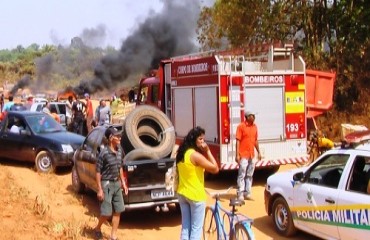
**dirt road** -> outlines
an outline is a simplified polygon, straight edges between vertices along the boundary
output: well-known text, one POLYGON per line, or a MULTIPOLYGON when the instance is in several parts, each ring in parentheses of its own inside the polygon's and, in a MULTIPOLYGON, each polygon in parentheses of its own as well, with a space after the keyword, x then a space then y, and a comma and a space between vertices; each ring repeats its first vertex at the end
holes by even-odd
MULTIPOLYGON (((74 194, 71 185, 71 178, 70 169, 60 169, 56 174, 44 175, 34 172, 32 164, 16 163, 0 159, 0 218, 1 239, 31 239, 93 239, 92 229, 97 222, 98 206, 95 194, 91 192, 81 195, 74 194)), ((181 226, 180 215, 172 206, 169 212, 156 212, 152 209, 127 212, 123 214, 118 233, 119 239, 136 239, 167 240, 178 239, 181 226)), ((238 210, 254 219, 254 231, 257 239, 285 239, 275 233, 271 219, 265 214, 263 195, 266 174, 258 173, 254 181, 253 192, 255 201, 247 201, 247 204, 238 210)), ((227 173, 207 181, 206 187, 211 191, 221 190, 235 184, 236 173, 227 173)), ((290 239, 314 239, 312 236, 299 232, 296 237, 290 239)), ((110 226, 104 225, 103 230, 105 237, 109 237, 110 226)), ((296 166, 290 165, 281 168, 282 171, 296 166)), ((229 205, 226 198, 222 205, 229 205)), ((209 198, 209 203, 213 202, 209 198)))

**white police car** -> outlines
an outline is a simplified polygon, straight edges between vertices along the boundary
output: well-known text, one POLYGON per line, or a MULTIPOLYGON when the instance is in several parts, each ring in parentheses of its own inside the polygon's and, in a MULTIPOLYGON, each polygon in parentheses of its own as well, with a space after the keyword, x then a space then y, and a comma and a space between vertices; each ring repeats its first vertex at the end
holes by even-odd
POLYGON ((276 173, 268 178, 265 188, 265 204, 266 212, 271 215, 276 230, 283 236, 292 236, 298 229, 324 239, 369 239, 370 235, 370 186, 369 182, 370 174, 370 130, 346 135, 347 145, 340 148, 327 151, 308 167, 299 168, 285 172, 276 173))

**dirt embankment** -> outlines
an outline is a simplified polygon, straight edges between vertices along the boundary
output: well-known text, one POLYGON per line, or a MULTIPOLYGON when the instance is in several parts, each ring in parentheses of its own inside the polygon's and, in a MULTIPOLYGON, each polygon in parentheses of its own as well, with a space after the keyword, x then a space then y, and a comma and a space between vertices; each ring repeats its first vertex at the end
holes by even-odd
POLYGON ((90 231, 90 223, 94 221, 94 217, 85 219, 83 216, 86 211, 83 202, 83 198, 72 194, 70 189, 65 184, 65 178, 68 173, 66 172, 59 175, 44 175, 36 173, 31 165, 27 167, 23 164, 15 165, 9 162, 5 162, 3 166, 0 162, 0 191, 2 196, 0 201, 1 227, 1 239, 80 239, 81 235, 90 231))
MULTIPOLYGON (((96 225, 99 211, 95 193, 89 192, 82 195, 75 194, 72 189, 70 169, 59 169, 56 174, 39 174, 34 171, 32 164, 27 164, 0 159, 0 218, 1 239, 18 240, 35 240, 72 239, 77 240, 94 239, 92 228, 96 225)), ((174 206, 170 206, 170 211, 157 213, 153 209, 139 210, 123 213, 118 232, 119 239, 135 240, 146 239, 157 240, 170 239, 178 239, 181 227, 181 215, 176 211, 174 206)), ((266 174, 257 174, 254 181, 253 190, 254 201, 249 201, 238 210, 254 219, 253 229, 257 239, 286 239, 278 235, 274 230, 271 218, 265 214, 263 195, 266 174)), ((223 190, 235 184, 236 173, 227 173, 206 182, 207 188, 211 191, 223 190)), ((105 239, 109 239, 110 227, 108 223, 102 227, 105 239)), ((309 235, 300 232, 294 239, 316 239, 309 235)), ((228 198, 221 201, 224 206, 228 209, 228 198)), ((282 166, 281 170, 285 170, 294 167, 294 165, 282 166)), ((208 199, 208 204, 213 203, 212 199, 208 199)))

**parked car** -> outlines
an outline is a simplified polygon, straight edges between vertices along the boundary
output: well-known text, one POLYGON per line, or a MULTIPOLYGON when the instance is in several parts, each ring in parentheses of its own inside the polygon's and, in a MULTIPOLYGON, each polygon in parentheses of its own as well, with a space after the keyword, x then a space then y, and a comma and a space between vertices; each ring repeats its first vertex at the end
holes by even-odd
POLYGON ((49 101, 45 98, 39 97, 35 97, 34 99, 33 97, 33 102, 36 103, 45 103, 49 101))
MULTIPOLYGON (((51 102, 49 103, 50 107, 50 110, 55 109, 60 118, 60 124, 65 127, 66 127, 67 123, 67 109, 66 111, 67 106, 65 102, 51 102)), ((46 103, 47 102, 36 102, 31 105, 30 111, 33 111, 42 112, 42 109, 45 107, 46 103)))
POLYGON ((275 228, 281 235, 292 236, 298 229, 324 239, 367 239, 370 235, 370 142, 370 130, 353 134, 345 137, 353 142, 338 148, 327 151, 308 167, 299 168, 285 172, 276 173, 268 178, 265 188, 265 206, 267 214, 271 215, 275 228))
MULTIPOLYGON (((168 204, 173 204, 177 205, 178 201, 174 191, 166 189, 166 183, 165 178, 166 174, 172 167, 175 159, 171 158, 159 158, 156 152, 148 149, 139 148, 129 151, 122 160, 124 174, 127 180, 127 185, 129 189, 128 194, 124 196, 125 208, 128 210, 142 208, 154 207, 164 211, 168 210, 168 204)), ((107 128, 112 126, 105 125, 96 127, 89 133, 80 148, 75 152, 74 159, 74 165, 72 169, 72 185, 74 190, 78 193, 82 193, 86 188, 91 189, 97 193, 98 187, 96 183, 96 163, 100 152, 106 145, 107 140, 104 135, 107 128)), ((121 145, 128 145, 127 140, 122 139, 121 145)), ((123 125, 116 125, 115 128, 122 129, 123 125)))
POLYGON ((84 137, 73 133, 69 132, 57 122, 49 115, 41 112, 21 111, 9 111, 5 119, 1 122, 0 129, 0 158, 12 159, 22 161, 35 162, 36 170, 44 173, 53 172, 58 166, 72 166, 73 160, 73 155, 75 151, 84 141, 84 137))

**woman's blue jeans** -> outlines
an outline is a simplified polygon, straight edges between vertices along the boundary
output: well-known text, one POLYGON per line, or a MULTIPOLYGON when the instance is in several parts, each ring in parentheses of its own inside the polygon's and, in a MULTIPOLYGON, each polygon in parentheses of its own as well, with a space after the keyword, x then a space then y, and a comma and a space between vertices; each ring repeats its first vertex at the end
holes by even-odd
POLYGON ((200 240, 201 238, 202 231, 205 212, 206 202, 202 201, 198 202, 197 201, 193 201, 179 194, 178 197, 181 211, 182 221, 182 226, 180 240, 200 240))

